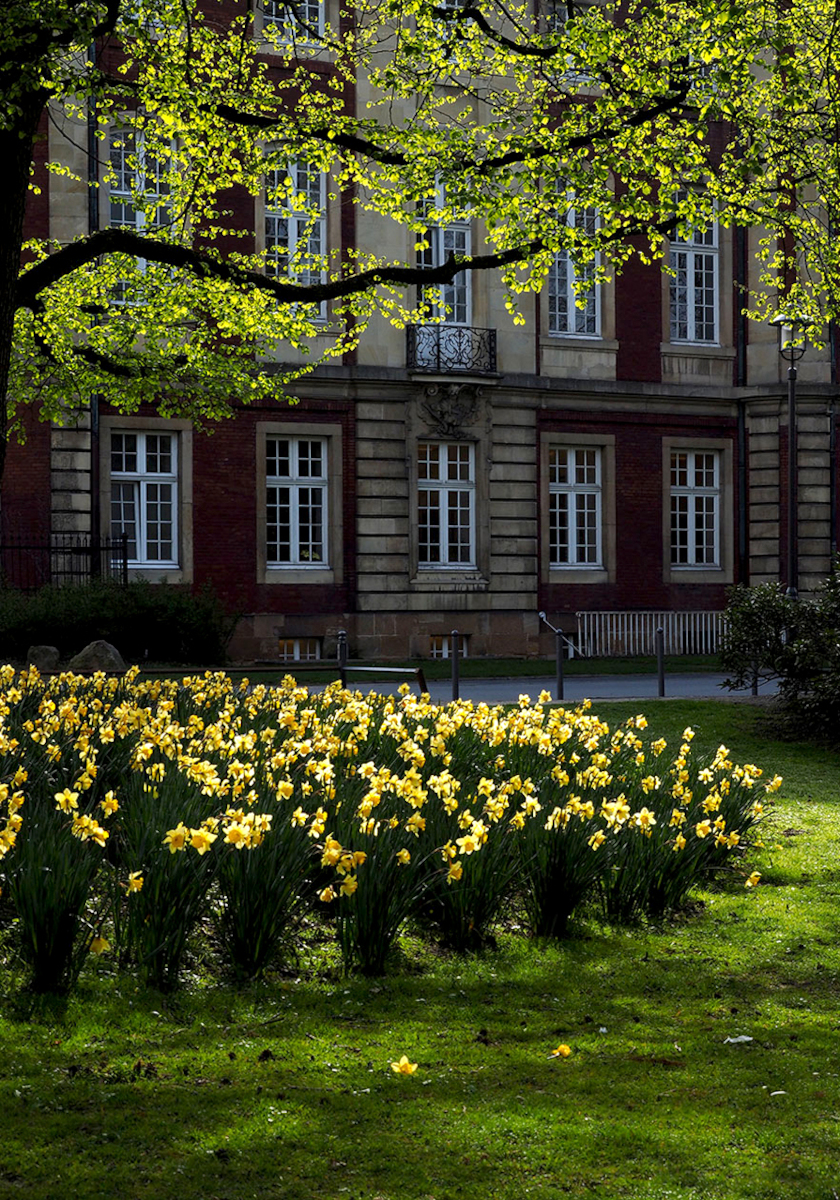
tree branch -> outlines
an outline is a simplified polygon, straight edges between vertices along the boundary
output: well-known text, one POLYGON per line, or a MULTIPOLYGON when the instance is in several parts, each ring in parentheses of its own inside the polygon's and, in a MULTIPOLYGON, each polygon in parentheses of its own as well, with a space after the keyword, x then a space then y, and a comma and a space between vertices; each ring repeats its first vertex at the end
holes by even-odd
MULTIPOLYGON (((628 130, 640 127, 684 106, 691 84, 685 80, 650 106, 630 114, 621 126, 608 126, 568 137, 563 144, 565 149, 578 151, 609 140, 628 130)), ((316 127, 308 130, 300 130, 301 135, 330 143, 352 153, 362 155, 385 165, 406 166, 411 159, 402 152, 380 147, 376 142, 353 133, 338 131, 330 127, 316 127)), ((557 155, 557 147, 553 145, 543 146, 531 144, 506 153, 481 159, 466 159, 458 162, 460 170, 486 176, 499 168, 557 155)), ((248 113, 228 103, 201 106, 201 111, 218 116, 232 124, 258 129, 267 132, 274 130, 287 117, 248 113)))
POLYGON ((499 253, 460 258, 450 255, 446 262, 434 268, 389 266, 374 268, 327 282, 307 285, 276 279, 185 246, 146 238, 130 230, 111 228, 68 244, 26 270, 19 276, 15 307, 36 310, 42 292, 71 273, 107 254, 122 253, 190 272, 197 278, 217 279, 232 285, 270 293, 281 304, 319 303, 362 293, 380 284, 402 286, 447 283, 463 270, 486 270, 523 262, 544 247, 541 238, 499 253))

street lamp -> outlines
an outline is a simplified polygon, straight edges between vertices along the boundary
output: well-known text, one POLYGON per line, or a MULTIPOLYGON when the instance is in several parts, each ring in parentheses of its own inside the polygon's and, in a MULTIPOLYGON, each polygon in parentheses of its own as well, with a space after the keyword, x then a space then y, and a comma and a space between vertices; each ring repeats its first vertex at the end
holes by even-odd
POLYGON ((805 353, 807 332, 812 322, 799 316, 781 313, 770 322, 779 329, 779 348, 782 358, 788 362, 788 449, 787 472, 787 584, 786 595, 793 600, 798 598, 797 519, 797 470, 798 462, 796 399, 797 363, 805 353))

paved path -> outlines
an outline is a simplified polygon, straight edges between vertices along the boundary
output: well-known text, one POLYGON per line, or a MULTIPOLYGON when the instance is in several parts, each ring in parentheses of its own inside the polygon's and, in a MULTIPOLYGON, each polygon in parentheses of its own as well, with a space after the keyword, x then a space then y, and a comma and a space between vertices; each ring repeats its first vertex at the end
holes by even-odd
MULTIPOLYGON (((564 701, 574 702, 584 699, 616 699, 649 700, 658 696, 658 680, 656 675, 566 676, 564 683, 564 701)), ((542 677, 486 679, 460 679, 460 697, 476 702, 484 701, 491 704, 516 702, 521 694, 528 694, 533 702, 543 690, 550 693, 553 699, 555 694, 556 678, 542 677)), ((726 675, 714 673, 673 673, 665 677, 665 698, 744 698, 750 695, 749 690, 731 692, 721 687, 726 675)), ((404 680, 394 677, 393 681, 366 682, 364 675, 349 674, 348 685, 363 691, 375 690, 386 695, 396 691, 404 680)), ((443 704, 452 699, 451 681, 430 681, 429 688, 432 701, 443 704)), ((775 686, 761 685, 760 695, 775 695, 775 686)), ((416 692, 416 683, 412 682, 412 692, 416 692)))

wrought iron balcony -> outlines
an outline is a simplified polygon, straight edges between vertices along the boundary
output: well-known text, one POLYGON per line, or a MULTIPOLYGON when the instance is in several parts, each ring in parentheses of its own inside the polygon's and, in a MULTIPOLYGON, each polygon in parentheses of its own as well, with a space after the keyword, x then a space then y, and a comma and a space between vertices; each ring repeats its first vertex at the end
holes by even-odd
POLYGON ((491 374, 496 372, 496 330, 470 327, 444 323, 407 326, 407 365, 409 369, 425 372, 443 374, 456 373, 481 374, 491 374))

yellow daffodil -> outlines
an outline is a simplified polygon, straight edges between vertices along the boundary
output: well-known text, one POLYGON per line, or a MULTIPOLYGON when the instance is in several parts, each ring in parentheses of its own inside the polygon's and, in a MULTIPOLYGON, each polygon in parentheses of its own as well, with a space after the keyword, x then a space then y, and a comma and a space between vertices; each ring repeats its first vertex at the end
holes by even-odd
POLYGON ((761 873, 757 871, 754 871, 745 882, 745 888, 750 889, 755 887, 760 881, 761 877, 761 873))
POLYGON ((552 1051, 550 1057, 557 1058, 568 1058, 572 1053, 570 1046, 566 1044, 560 1044, 556 1049, 552 1051))
POLYGON ((189 835, 189 830, 183 823, 179 823, 179 825, 168 831, 164 839, 164 845, 168 845, 171 854, 185 849, 189 835))
POLYGON ((413 1075, 416 1071, 419 1064, 410 1062, 406 1055, 402 1055, 399 1060, 390 1064, 393 1072, 402 1075, 413 1075))
POLYGON ((62 811, 69 814, 78 807, 79 792, 71 790, 65 787, 64 791, 55 793, 56 807, 62 811))

